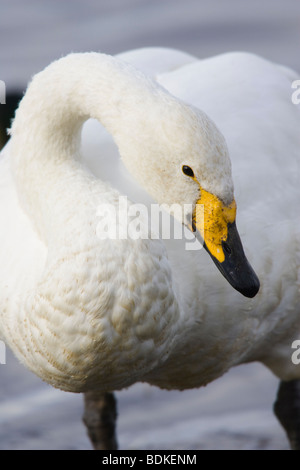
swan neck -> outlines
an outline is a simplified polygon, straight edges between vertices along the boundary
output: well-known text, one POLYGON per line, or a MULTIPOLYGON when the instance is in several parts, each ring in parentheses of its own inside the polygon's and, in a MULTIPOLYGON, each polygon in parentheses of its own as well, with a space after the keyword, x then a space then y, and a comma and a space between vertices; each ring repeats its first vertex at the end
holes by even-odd
POLYGON ((50 199, 61 206, 57 194, 66 194, 65 187, 71 187, 76 198, 76 191, 82 191, 82 183, 88 172, 78 163, 80 159, 81 130, 85 121, 90 118, 97 119, 112 135, 125 161, 130 159, 133 154, 131 149, 136 147, 135 136, 139 134, 136 128, 142 125, 137 108, 143 111, 148 104, 156 101, 157 90, 161 93, 159 86, 129 65, 107 55, 94 53, 70 54, 53 63, 34 77, 19 107, 12 127, 11 154, 12 169, 18 191, 21 196, 20 201, 40 232, 45 224, 49 226, 49 217, 59 217, 59 209, 48 211, 50 199), (80 172, 83 176, 80 181, 80 172))
POLYGON ((149 99, 154 100, 154 90, 160 87, 129 65, 104 54, 85 53, 83 54, 71 54, 53 63, 34 77, 21 103, 12 127, 12 133, 14 140, 20 142, 23 162, 25 153, 32 155, 34 159, 45 160, 50 158, 55 161, 78 157, 80 148, 80 134, 83 123, 90 118, 96 118, 111 133, 117 143, 122 144, 122 140, 132 129, 135 123, 133 118, 137 103, 141 106, 145 106, 149 99))

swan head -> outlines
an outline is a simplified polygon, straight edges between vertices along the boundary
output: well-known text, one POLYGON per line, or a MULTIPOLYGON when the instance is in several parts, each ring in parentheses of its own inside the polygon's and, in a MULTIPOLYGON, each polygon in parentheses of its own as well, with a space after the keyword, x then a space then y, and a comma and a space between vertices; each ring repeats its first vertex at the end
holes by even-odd
POLYGON ((253 297, 257 294, 260 284, 257 276, 246 258, 236 225, 236 205, 231 170, 231 163, 225 139, 211 119, 204 112, 171 98, 169 103, 165 101, 163 107, 151 107, 146 121, 136 122, 136 135, 143 135, 143 141, 140 147, 138 139, 134 143, 134 148, 129 145, 124 151, 132 151, 130 157, 124 159, 130 171, 160 205, 164 203, 164 207, 174 207, 174 203, 183 209, 174 215, 195 234, 227 281, 238 291, 246 297, 253 297))

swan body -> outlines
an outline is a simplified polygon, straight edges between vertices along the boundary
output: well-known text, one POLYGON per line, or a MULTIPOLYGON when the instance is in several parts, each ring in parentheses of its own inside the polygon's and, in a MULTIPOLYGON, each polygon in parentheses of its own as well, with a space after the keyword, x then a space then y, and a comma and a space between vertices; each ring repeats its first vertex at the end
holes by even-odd
POLYGON ((165 388, 185 389, 207 384, 235 365, 251 361, 261 361, 283 380, 300 379, 300 369, 291 362, 292 342, 300 337, 300 230, 297 212, 299 196, 300 111, 291 101, 291 82, 298 77, 294 72, 250 54, 231 53, 201 61, 182 52, 160 49, 146 49, 122 54, 116 58, 94 53, 70 55, 55 62, 33 78, 17 112, 11 131, 11 139, 0 156, 0 222, 1 226, 0 285, 0 335, 25 365, 50 384, 68 391, 117 390, 142 380, 165 388), (235 198, 237 205, 237 223, 246 253, 260 280, 260 289, 255 297, 245 298, 222 277, 205 250, 187 251, 184 240, 138 239, 100 239, 98 205, 107 204, 117 208, 120 194, 128 197, 129 203, 189 203, 197 207, 199 194, 210 194, 227 209, 235 198), (182 174, 182 165, 193 167, 194 180, 182 174))

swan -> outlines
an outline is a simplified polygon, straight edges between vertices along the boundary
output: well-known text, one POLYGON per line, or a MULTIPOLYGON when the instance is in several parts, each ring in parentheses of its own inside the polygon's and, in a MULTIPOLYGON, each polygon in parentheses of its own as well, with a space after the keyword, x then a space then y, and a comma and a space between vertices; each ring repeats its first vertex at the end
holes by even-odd
MULTIPOLYGON (((275 412, 285 428, 294 448, 299 448, 299 404, 291 424, 289 417, 291 403, 296 403, 299 390, 300 369, 291 359, 293 341, 300 338, 299 304, 300 296, 300 231, 296 221, 299 196, 300 109, 291 102, 291 84, 297 77, 295 72, 249 53, 229 53, 202 60, 179 51, 151 48, 127 52, 114 57, 101 53, 72 53, 54 62, 34 76, 18 108, 10 132, 12 136, 0 155, 0 214, 1 236, 0 273, 0 336, 22 363, 46 382, 63 390, 85 394, 85 421, 95 448, 103 448, 98 441, 106 439, 101 418, 104 408, 110 417, 105 423, 113 435, 116 416, 113 393, 140 380, 164 388, 181 390, 206 385, 235 365, 255 361, 264 363, 281 381, 275 412), (129 207, 141 202, 149 207, 153 202, 190 209, 176 214, 176 221, 205 249, 187 250, 185 239, 159 239, 149 230, 144 238, 105 238, 99 219, 99 207, 119 208, 121 194, 126 196, 129 207)), ((111 448, 117 445, 114 436, 106 445, 111 448)), ((141 224, 148 222, 140 215, 141 224)))

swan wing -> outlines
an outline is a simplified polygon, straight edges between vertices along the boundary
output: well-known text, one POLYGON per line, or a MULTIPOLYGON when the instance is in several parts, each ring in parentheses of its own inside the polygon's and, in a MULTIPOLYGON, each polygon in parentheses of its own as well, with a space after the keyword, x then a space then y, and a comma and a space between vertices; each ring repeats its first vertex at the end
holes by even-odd
POLYGON ((117 55, 117 57, 124 61, 129 63, 145 73, 147 75, 155 78, 161 74, 174 71, 186 65, 199 61, 199 59, 189 54, 172 48, 146 47, 147 48, 142 48, 125 52, 117 55))

